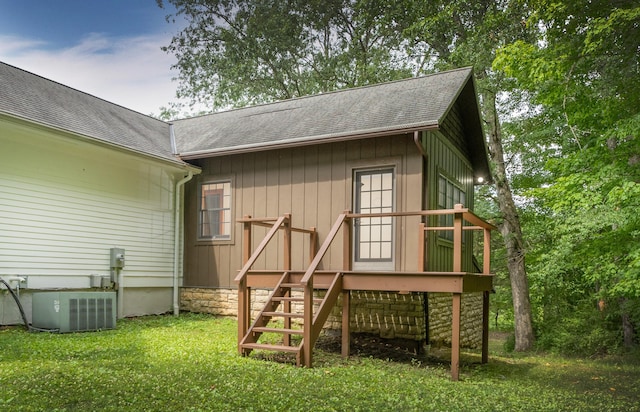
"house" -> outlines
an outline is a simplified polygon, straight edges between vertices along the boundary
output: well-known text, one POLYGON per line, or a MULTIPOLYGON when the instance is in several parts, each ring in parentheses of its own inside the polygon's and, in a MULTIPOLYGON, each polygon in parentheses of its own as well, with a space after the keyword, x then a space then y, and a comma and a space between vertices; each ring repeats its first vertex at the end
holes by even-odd
MULTIPOLYGON (((27 316, 31 319, 31 291, 57 289, 86 290, 91 288, 93 279, 110 278, 110 248, 124 249, 125 259, 119 291, 121 295, 119 317, 169 312, 177 300, 178 260, 180 244, 176 233, 180 230, 181 206, 179 193, 185 177, 200 171, 175 155, 171 139, 171 125, 21 70, 0 62, 0 277, 18 280, 11 285, 21 288, 21 297, 27 316)), ((0 295, 0 325, 21 322, 17 307, 7 293, 0 295)))
MULTIPOLYGON (((269 329, 260 324, 257 334, 248 325, 264 310, 270 313, 285 296, 270 304, 267 298, 283 274, 305 273, 314 255, 313 236, 322 242, 329 237, 336 219, 347 210, 355 214, 385 213, 389 214, 453 209, 457 203, 472 209, 474 184, 491 178, 471 69, 465 68, 427 76, 223 112, 174 122, 176 141, 181 158, 202 169, 202 173, 185 185, 185 264, 181 303, 183 309, 235 315, 239 300, 252 299, 246 325, 239 330, 240 340, 246 334, 245 350, 250 351, 256 342, 250 337, 269 329), (247 241, 247 222, 270 224, 287 214, 285 224, 314 231, 315 235, 274 239, 250 266, 255 275, 253 296, 235 296, 239 272, 269 228, 253 228, 253 243, 242 249, 242 243, 247 241), (267 271, 274 279, 267 281, 267 271)), ((332 241, 315 270, 343 274, 345 283, 358 274, 357 286, 349 286, 350 316, 351 332, 377 333, 384 337, 451 342, 451 323, 440 319, 452 318, 451 287, 432 288, 433 277, 420 284, 399 285, 400 274, 431 272, 479 272, 473 262, 471 230, 462 235, 459 268, 454 264, 454 232, 450 230, 430 231, 418 243, 418 227, 423 221, 435 227, 453 226, 454 214, 438 216, 418 213, 402 216, 354 217, 349 242, 340 237, 332 241), (363 273, 390 274, 388 286, 368 284, 363 273), (426 248, 426 257, 419 262, 419 258, 426 248)), ((483 293, 491 289, 489 281, 464 298, 469 316, 463 316, 462 344, 477 345, 482 341, 483 293)), ((342 328, 340 307, 327 317, 331 328, 342 328)))
MULTIPOLYGON (((248 331, 251 319, 276 309, 281 301, 288 312, 296 303, 306 308, 313 303, 308 296, 294 298, 293 280, 311 286, 315 275, 314 301, 323 308, 321 318, 344 335, 358 331, 422 341, 447 341, 457 348, 461 343, 486 345, 488 294, 491 287, 487 255, 482 270, 474 266, 471 229, 491 229, 472 214, 474 184, 491 179, 472 71, 467 68, 421 77, 223 112, 165 123, 0 63, 0 193, 3 199, 0 205, 0 273, 27 278, 26 290, 57 288, 90 288, 92 275, 106 276, 110 269, 109 252, 112 247, 125 249, 126 263, 121 274, 123 294, 121 316, 176 310, 179 284, 181 309, 239 316, 239 339, 248 331), (267 241, 279 230, 285 234, 267 241), (472 224, 463 230, 463 218, 472 224)), ((245 354, 258 342, 241 341, 238 349, 245 354)), ((297 353, 310 365, 310 346, 297 353)), ((285 326, 291 326, 291 314, 285 316, 285 326)), ((286 341, 298 332, 285 332, 286 341)), ((262 330, 249 333, 257 338, 262 330)))

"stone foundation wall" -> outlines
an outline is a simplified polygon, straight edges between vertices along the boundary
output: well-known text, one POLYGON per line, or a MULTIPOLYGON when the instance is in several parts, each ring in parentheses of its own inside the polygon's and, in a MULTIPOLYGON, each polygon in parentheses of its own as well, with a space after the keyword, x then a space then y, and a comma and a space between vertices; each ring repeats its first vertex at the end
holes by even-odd
MULTIPOLYGON (((418 341, 424 341, 426 336, 425 325, 424 305, 422 295, 414 293, 408 294, 401 294, 388 292, 366 291, 351 291, 351 307, 350 330, 355 333, 363 333, 374 334, 386 339, 406 339, 418 341)), ((340 300, 330 315, 326 325, 327 329, 341 329, 342 304, 340 300)))
MULTIPOLYGON (((430 344, 438 346, 450 346, 451 342, 452 298, 451 293, 429 293, 428 297, 429 315, 429 322, 430 344)), ((481 347, 482 341, 482 293, 467 293, 462 295, 461 306, 461 324, 460 341, 462 347, 471 348, 477 348, 481 347)))
MULTIPOLYGON (((352 332, 374 334, 384 338, 406 339, 424 342, 426 335, 424 305, 424 295, 420 293, 401 294, 388 292, 360 291, 351 291, 351 312, 350 327, 352 332)), ((226 316, 237 316, 238 296, 236 289, 181 288, 180 310, 226 316)), ((430 344, 449 346, 451 341, 452 294, 440 293, 428 293, 430 344)), ((461 346, 475 348, 481 346, 482 326, 482 293, 462 295, 461 346)), ((252 318, 256 317, 266 302, 271 290, 253 289, 251 300, 252 318)), ((325 324, 325 329, 337 331, 341 331, 341 318, 342 306, 341 296, 325 324)), ((302 308, 292 304, 292 311, 302 311, 302 308)))

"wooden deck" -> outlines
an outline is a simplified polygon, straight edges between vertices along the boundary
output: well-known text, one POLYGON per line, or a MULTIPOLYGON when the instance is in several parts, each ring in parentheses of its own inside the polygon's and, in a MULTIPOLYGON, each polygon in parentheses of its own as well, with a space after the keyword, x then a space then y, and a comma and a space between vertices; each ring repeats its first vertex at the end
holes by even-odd
POLYGON ((342 356, 349 356, 349 339, 350 291, 384 291, 404 293, 413 292, 443 292, 452 294, 452 323, 451 378, 458 381, 459 370, 461 297, 463 293, 483 292, 483 317, 482 362, 488 362, 488 334, 489 294, 492 288, 493 277, 490 273, 490 232, 494 227, 457 204, 453 210, 385 213, 361 215, 345 212, 339 216, 316 254, 317 236, 315 229, 302 229, 292 228, 290 215, 273 218, 258 219, 247 217, 240 221, 244 226, 243 249, 244 266, 235 279, 238 284, 238 351, 243 355, 248 355, 253 349, 263 349, 296 353, 298 365, 311 367, 313 347, 331 310, 342 295, 342 356), (448 272, 406 271, 351 271, 351 219, 365 217, 442 215, 451 213, 454 217, 453 227, 428 227, 421 222, 418 231, 421 244, 417 268, 425 267, 425 233, 431 230, 453 230, 453 270, 448 272), (483 268, 481 273, 462 272, 462 258, 463 230, 481 230, 484 234, 483 268), (284 268, 275 270, 253 270, 252 267, 271 239, 281 230, 284 231, 284 268), (312 260, 305 270, 291 270, 291 234, 294 230, 309 235, 312 260), (343 234, 343 268, 338 270, 318 270, 320 263, 340 230, 343 234), (266 305, 255 319, 251 319, 251 288, 265 288, 273 290, 266 305), (271 228, 256 249, 251 253, 251 226, 257 224, 271 228), (258 343, 260 336, 266 332, 283 334, 283 345, 270 345, 258 343), (293 313, 291 303, 296 301, 304 304, 302 313, 293 313), (268 327, 271 319, 282 319, 283 328, 268 327), (292 329, 291 318, 302 319, 302 329, 292 329), (303 340, 292 346, 290 336, 301 335, 303 340), (326 290, 322 299, 317 298, 317 290, 326 290), (302 298, 291 296, 294 290, 302 292, 302 298))
MULTIPOLYGON (((465 293, 491 291, 493 275, 463 272, 407 272, 395 271, 391 272, 353 271, 343 271, 317 270, 314 275, 314 281, 317 289, 326 289, 316 285, 329 284, 329 279, 337 273, 342 273, 343 290, 347 291, 356 290, 398 292, 424 292, 465 293)), ((283 271, 259 270, 249 270, 247 274, 247 287, 273 289, 282 276, 283 271)), ((305 271, 288 270, 294 281, 299 283, 304 275, 305 271)))

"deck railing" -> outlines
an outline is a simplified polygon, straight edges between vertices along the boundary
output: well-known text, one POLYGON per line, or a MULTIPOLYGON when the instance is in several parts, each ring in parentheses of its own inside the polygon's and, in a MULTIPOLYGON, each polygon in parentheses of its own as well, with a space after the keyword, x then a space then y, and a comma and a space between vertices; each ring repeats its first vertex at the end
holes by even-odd
POLYGON ((263 252, 269 243, 280 230, 284 232, 283 251, 284 271, 291 269, 291 255, 292 233, 296 232, 309 235, 309 253, 310 259, 314 258, 317 245, 317 231, 313 226, 309 229, 291 227, 291 214, 286 214, 280 217, 254 218, 247 216, 237 221, 243 224, 243 267, 234 280, 238 285, 238 303, 239 307, 238 316, 238 331, 240 337, 244 335, 248 329, 251 321, 251 294, 250 289, 247 285, 247 275, 259 257, 263 252), (252 225, 267 227, 271 228, 256 249, 251 253, 252 241, 252 225))
MULTIPOLYGON (((359 213, 343 212, 338 217, 316 254, 317 233, 315 228, 303 229, 291 227, 291 215, 288 214, 277 218, 263 218, 257 219, 247 216, 237 222, 244 224, 243 251, 244 266, 235 278, 239 288, 238 332, 240 338, 248 331, 251 319, 250 296, 250 289, 247 284, 247 277, 252 267, 276 233, 280 230, 284 230, 284 264, 283 271, 291 271, 291 235, 293 231, 310 235, 310 263, 300 281, 304 290, 304 351, 305 365, 311 366, 311 353, 314 333, 310 329, 313 324, 313 276, 340 231, 343 230, 343 268, 337 272, 344 273, 351 272, 353 219, 383 217, 413 217, 418 216, 422 218, 453 215, 453 224, 449 226, 431 226, 421 221, 418 226, 418 239, 419 243, 417 260, 418 272, 431 273, 440 275, 448 273, 458 275, 464 274, 463 267, 463 232, 468 231, 483 231, 483 261, 482 274, 490 275, 490 251, 491 233, 496 227, 480 218, 470 210, 458 204, 453 209, 441 210, 427 210, 411 212, 359 213), (425 241, 426 232, 453 231, 453 253, 452 270, 448 272, 426 272, 429 242, 425 241), (266 226, 271 228, 255 250, 251 253, 252 239, 252 225, 266 226)), ((452 377, 457 381, 459 351, 460 305, 460 293, 453 293, 452 353, 452 377)), ((485 292, 483 307, 483 363, 488 359, 488 292, 485 292)), ((343 294, 343 326, 349 323, 348 314, 349 297, 343 294)), ((343 354, 348 353, 348 334, 343 328, 343 354)))

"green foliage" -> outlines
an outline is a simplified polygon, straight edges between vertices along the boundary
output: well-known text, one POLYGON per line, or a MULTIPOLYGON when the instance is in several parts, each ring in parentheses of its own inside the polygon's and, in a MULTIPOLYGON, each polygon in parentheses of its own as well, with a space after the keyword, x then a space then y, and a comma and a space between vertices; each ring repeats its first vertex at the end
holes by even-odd
POLYGON ((528 91, 533 111, 526 112, 509 127, 511 132, 520 134, 519 140, 527 142, 531 152, 540 155, 535 179, 526 182, 521 193, 529 198, 532 219, 528 220, 530 280, 538 309, 538 327, 542 346, 567 352, 594 353, 619 348, 623 335, 633 331, 621 329, 621 317, 630 316, 636 330, 640 330, 640 317, 618 301, 629 300, 635 304, 640 300, 640 273, 637 258, 640 254, 640 219, 637 212, 640 197, 640 8, 636 2, 607 0, 564 2, 537 0, 528 2, 533 14, 526 24, 538 28, 539 36, 535 41, 518 41, 504 47, 497 54, 494 67, 517 80, 517 87, 528 91), (597 310, 598 300, 607 304, 606 316, 597 310))
MULTIPOLYGON (((493 159, 498 190, 484 188, 477 203, 479 214, 491 218, 498 225, 514 220, 522 221, 530 292, 537 333, 543 348, 590 353, 603 351, 595 342, 606 342, 615 351, 627 331, 620 332, 621 319, 628 315, 637 332, 640 326, 640 264, 640 216, 637 212, 640 195, 640 8, 633 0, 579 0, 567 2, 552 0, 453 0, 388 2, 376 0, 345 1, 168 0, 177 7, 177 18, 184 17, 189 23, 164 50, 177 56, 181 95, 215 108, 253 104, 379 82, 448 68, 474 66, 488 133, 493 136, 501 134, 497 113, 502 121, 502 140, 490 152, 505 151, 505 158, 493 159), (508 188, 516 197, 517 214, 506 217, 504 193, 508 188), (609 309, 604 322, 596 308, 598 301, 604 301, 609 309)), ((517 261, 497 243, 514 237, 509 234, 502 239, 494 235, 493 264, 496 279, 492 307, 496 327, 501 329, 513 320, 508 264, 517 261)), ((170 107, 161 114, 169 119, 184 108, 170 107)))
POLYGON ((61 334, 27 333, 21 327, 0 330, 0 384, 0 410, 23 411, 111 411, 134 410, 157 411, 205 411, 212 410, 309 411, 364 410, 513 411, 523 410, 574 411, 633 410, 637 405, 640 365, 636 359, 609 358, 593 361, 546 356, 516 356, 502 353, 500 340, 491 340, 492 349, 489 364, 480 365, 478 352, 463 352, 461 382, 450 382, 447 362, 416 361, 409 363, 398 363, 380 359, 354 357, 343 361, 338 353, 315 351, 315 367, 310 369, 238 355, 236 348, 236 322, 228 319, 188 314, 177 317, 163 316, 121 320, 117 329, 95 333, 61 334))
POLYGON ((301 0, 281 1, 235 0, 169 0, 177 9, 176 17, 184 17, 189 23, 164 50, 177 56, 180 82, 178 95, 207 105, 212 109, 234 107, 285 99, 407 77, 412 75, 399 53, 405 16, 403 10, 392 3, 375 0, 348 1, 344 0, 318 1, 301 0))

